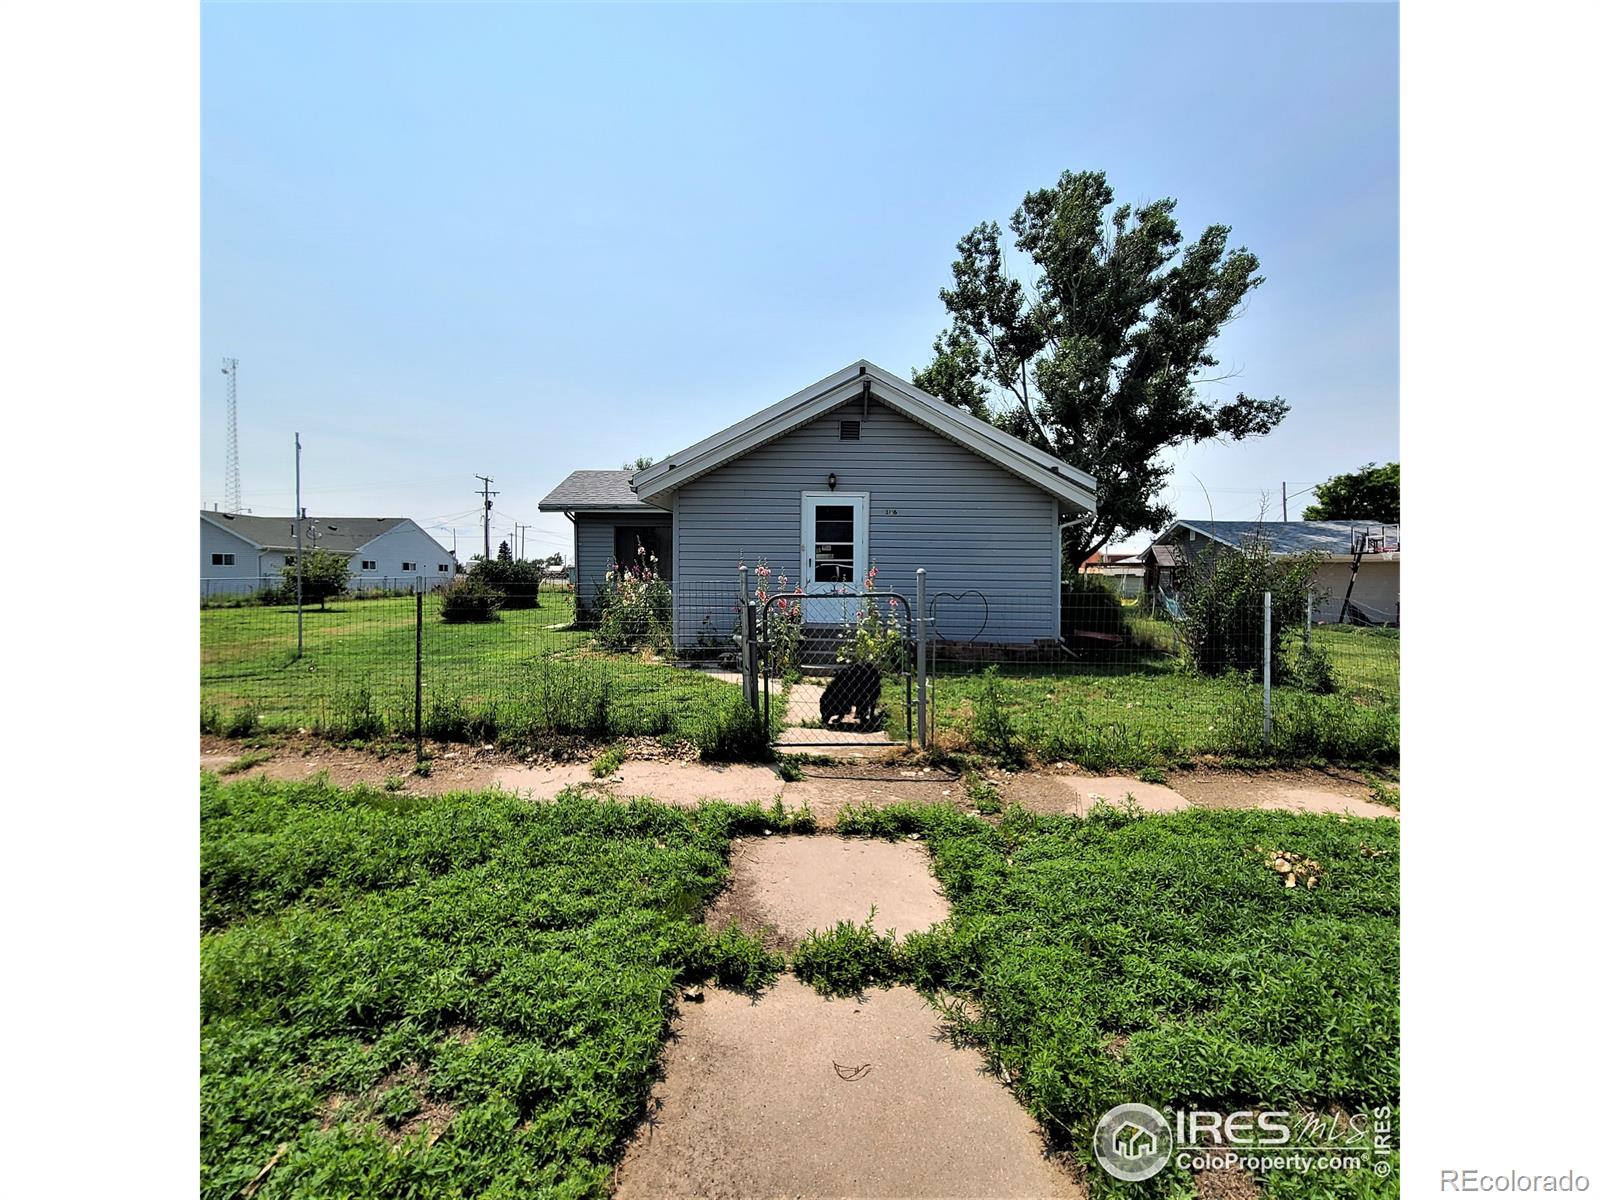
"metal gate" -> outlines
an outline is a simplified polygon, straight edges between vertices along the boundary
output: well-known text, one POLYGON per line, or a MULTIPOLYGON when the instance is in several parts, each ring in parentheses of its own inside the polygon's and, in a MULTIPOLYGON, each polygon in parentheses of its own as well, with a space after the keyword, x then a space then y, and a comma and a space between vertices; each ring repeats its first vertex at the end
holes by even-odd
POLYGON ((760 674, 759 710, 775 748, 791 750, 912 743, 914 726, 913 672, 917 657, 916 625, 908 599, 894 591, 839 591, 823 593, 792 592, 772 596, 746 606, 755 628, 748 679, 760 674))

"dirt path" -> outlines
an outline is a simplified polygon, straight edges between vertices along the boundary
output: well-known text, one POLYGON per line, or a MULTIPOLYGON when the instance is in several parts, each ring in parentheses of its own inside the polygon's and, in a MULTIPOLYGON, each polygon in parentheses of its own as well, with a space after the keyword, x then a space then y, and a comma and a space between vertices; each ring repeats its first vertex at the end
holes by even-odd
POLYGON ((703 1003, 684 1003, 664 1057, 662 1078, 652 1094, 652 1113, 629 1145, 618 1174, 615 1195, 620 1199, 662 1197, 1083 1197, 1083 1190, 1059 1164, 1046 1156, 1038 1128, 973 1048, 955 1048, 943 1039, 937 1015, 910 988, 872 989, 860 998, 826 999, 788 974, 758 999, 708 988, 703 1003))
MULTIPOLYGON (((832 828, 845 806, 881 806, 894 803, 950 803, 970 808, 962 777, 947 769, 909 765, 898 757, 838 758, 828 764, 805 764, 803 779, 785 783, 773 764, 710 764, 661 754, 645 742, 619 769, 605 779, 595 779, 587 761, 529 763, 489 747, 437 747, 426 776, 415 775, 409 754, 379 755, 302 739, 251 750, 224 738, 202 738, 200 761, 202 770, 222 771, 245 755, 267 756, 237 775, 300 780, 325 772, 338 785, 366 783, 416 795, 496 787, 537 800, 550 799, 567 787, 591 787, 619 797, 648 796, 664 803, 692 805, 708 799, 737 804, 783 802, 790 807, 808 806, 822 829, 832 828)), ((1203 768, 1169 772, 1165 783, 1147 783, 1128 776, 1096 776, 1065 769, 990 774, 1003 799, 1042 813, 1084 813, 1099 799, 1120 804, 1130 795, 1144 811, 1165 812, 1192 806, 1207 808, 1259 808, 1399 819, 1398 810, 1376 800, 1367 781, 1357 772, 1313 769, 1246 771, 1203 768)))

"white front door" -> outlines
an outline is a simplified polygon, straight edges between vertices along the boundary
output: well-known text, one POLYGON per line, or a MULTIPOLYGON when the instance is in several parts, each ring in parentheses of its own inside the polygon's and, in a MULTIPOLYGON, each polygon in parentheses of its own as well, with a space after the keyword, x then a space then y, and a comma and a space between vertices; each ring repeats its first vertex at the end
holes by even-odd
POLYGON ((861 592, 868 567, 868 497, 866 493, 802 492, 802 590, 816 595, 835 592, 856 593, 861 592))

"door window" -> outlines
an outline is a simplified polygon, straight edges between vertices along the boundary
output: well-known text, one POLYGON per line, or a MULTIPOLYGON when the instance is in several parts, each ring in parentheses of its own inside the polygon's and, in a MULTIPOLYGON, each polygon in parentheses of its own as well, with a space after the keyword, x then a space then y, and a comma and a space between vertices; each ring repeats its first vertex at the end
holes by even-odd
POLYGON ((832 583, 853 583, 855 579, 855 507, 851 505, 819 505, 815 509, 815 555, 814 578, 817 582, 832 583))

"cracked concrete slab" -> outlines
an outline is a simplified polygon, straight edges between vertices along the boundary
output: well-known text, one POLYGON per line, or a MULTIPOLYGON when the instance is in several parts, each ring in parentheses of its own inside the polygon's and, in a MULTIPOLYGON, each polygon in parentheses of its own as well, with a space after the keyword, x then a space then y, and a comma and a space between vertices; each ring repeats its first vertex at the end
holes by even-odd
POLYGON ((973 1050, 944 1041, 937 1016, 911 988, 871 989, 860 999, 825 999, 787 974, 759 999, 708 987, 703 1003, 684 1003, 665 1053, 663 1074, 652 1094, 651 1113, 628 1147, 615 1181, 617 1200, 664 1197, 1053 1197, 1081 1200, 1085 1192, 1060 1161, 1048 1155, 1036 1124, 973 1050))
POLYGON ((1050 813, 1086 814, 1098 798, 1117 805, 1125 803, 1130 794, 1143 812, 1173 812, 1189 807, 1189 801, 1172 788, 1161 784, 1146 783, 1132 777, 1073 775, 1050 773, 1028 773, 1011 777, 1005 788, 1006 797, 1031 811, 1050 813))
POLYGON ((730 860, 730 882, 707 915, 707 926, 718 930, 734 919, 747 931, 764 930, 770 944, 787 950, 799 944, 812 929, 826 930, 842 919, 863 923, 875 907, 874 929, 901 935, 929 928, 949 915, 949 906, 932 875, 929 853, 919 842, 856 839, 822 835, 792 837, 774 836, 737 839, 730 860))

